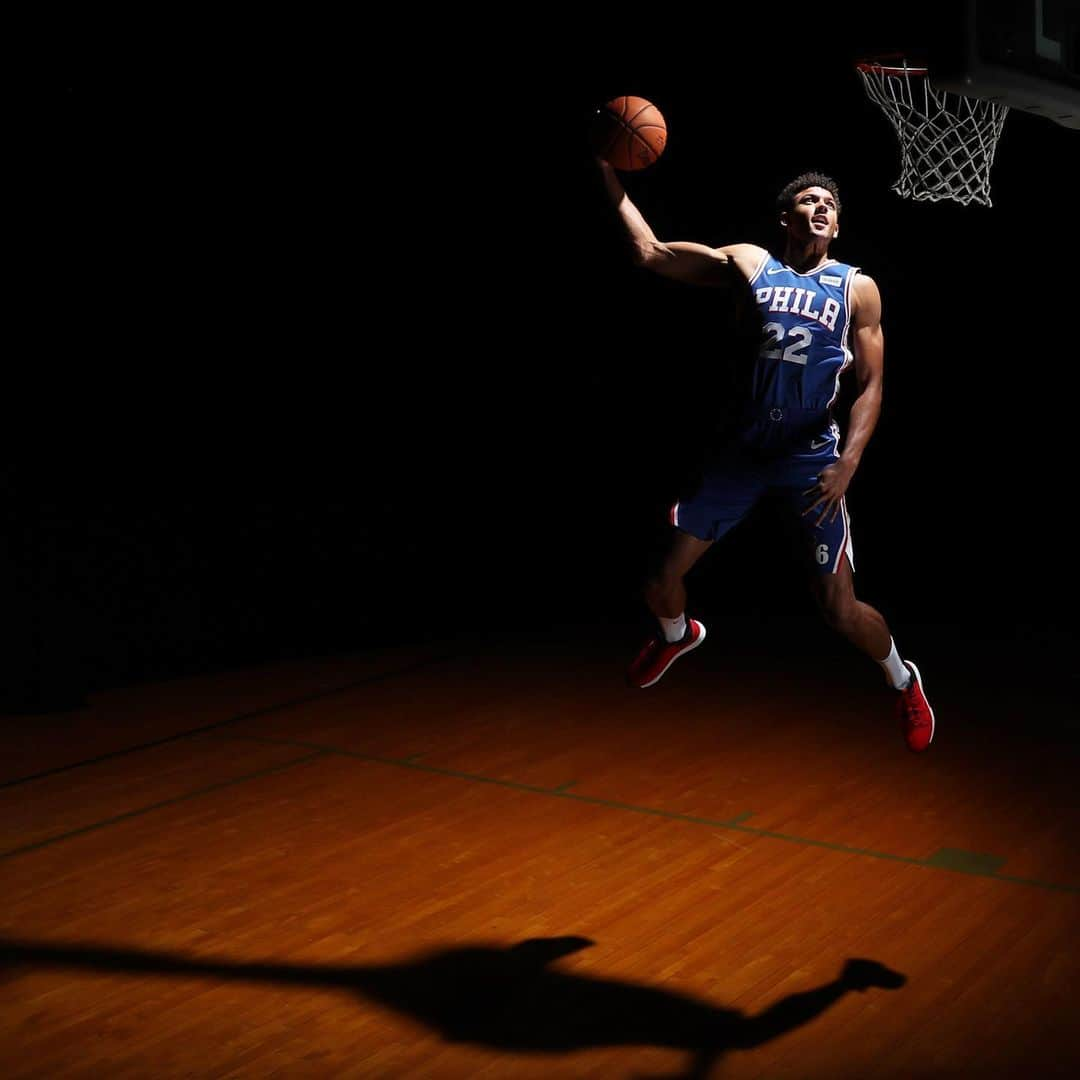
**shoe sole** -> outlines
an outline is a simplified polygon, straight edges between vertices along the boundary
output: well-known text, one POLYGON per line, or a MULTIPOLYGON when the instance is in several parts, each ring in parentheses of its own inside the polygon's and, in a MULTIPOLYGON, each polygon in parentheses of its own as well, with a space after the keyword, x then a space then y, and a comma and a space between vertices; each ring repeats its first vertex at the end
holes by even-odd
POLYGON ((653 685, 660 680, 673 663, 678 659, 698 647, 705 640, 706 634, 705 624, 697 623, 701 630, 700 636, 695 642, 674 655, 655 677, 648 682, 639 684, 639 689, 644 689, 653 685))
POLYGON ((930 713, 931 723, 931 733, 925 749, 929 747, 936 732, 936 718, 932 707, 925 693, 925 687, 920 673, 914 662, 908 660, 907 663, 909 665, 918 681, 928 708, 930 713))

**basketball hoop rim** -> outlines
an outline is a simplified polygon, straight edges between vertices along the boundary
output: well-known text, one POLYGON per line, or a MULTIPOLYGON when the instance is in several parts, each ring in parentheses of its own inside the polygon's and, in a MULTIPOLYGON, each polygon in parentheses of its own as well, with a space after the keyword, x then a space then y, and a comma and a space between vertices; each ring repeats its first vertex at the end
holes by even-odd
POLYGON ((888 76, 900 76, 905 75, 926 76, 929 68, 922 66, 909 66, 903 54, 897 53, 868 58, 854 62, 857 70, 866 74, 882 74, 888 76), (900 60, 899 66, 894 62, 900 60))

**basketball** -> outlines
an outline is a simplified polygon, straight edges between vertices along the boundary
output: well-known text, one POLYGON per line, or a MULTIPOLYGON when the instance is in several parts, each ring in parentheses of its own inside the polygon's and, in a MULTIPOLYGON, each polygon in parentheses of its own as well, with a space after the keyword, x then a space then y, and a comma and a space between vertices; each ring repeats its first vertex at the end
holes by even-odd
POLYGON ((606 160, 617 169, 625 171, 637 171, 654 163, 664 151, 667 135, 666 123, 659 109, 646 99, 634 96, 620 96, 608 102, 597 110, 593 122, 592 143, 595 153, 606 160))

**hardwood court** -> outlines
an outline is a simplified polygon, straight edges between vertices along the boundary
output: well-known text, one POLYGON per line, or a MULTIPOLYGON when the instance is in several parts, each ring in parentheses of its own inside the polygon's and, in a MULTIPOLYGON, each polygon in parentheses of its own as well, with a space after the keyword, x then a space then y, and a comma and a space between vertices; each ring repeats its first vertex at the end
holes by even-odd
POLYGON ((106 1076, 620 1077, 643 1076, 805 1077, 1072 1076, 1080 1067, 1073 1020, 1080 880, 1073 709, 1067 678, 1032 651, 1024 669, 1014 648, 966 653, 946 632, 911 647, 940 720, 930 753, 909 755, 891 718, 892 699, 876 670, 815 624, 715 624, 706 643, 648 692, 630 691, 620 680, 635 639, 628 633, 580 629, 316 660, 103 693, 84 711, 9 721, 0 802, 3 893, 0 1066, 7 1077, 106 1076))

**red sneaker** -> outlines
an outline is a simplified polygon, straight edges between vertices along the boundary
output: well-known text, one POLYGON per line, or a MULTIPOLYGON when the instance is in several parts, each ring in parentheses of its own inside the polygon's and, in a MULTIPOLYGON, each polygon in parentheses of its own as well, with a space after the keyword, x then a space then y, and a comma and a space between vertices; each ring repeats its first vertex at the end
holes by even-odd
POLYGON ((678 657, 693 650, 705 640, 706 630, 703 624, 694 619, 687 619, 687 627, 682 639, 677 642, 669 643, 661 636, 655 636, 648 641, 628 669, 627 680, 631 685, 641 688, 645 688, 656 683, 678 657))
POLYGON ((905 661, 912 674, 912 678, 908 688, 900 692, 900 696, 897 706, 897 715, 901 722, 909 749, 918 752, 926 750, 932 741, 935 727, 934 713, 925 695, 920 674, 914 663, 905 661))

